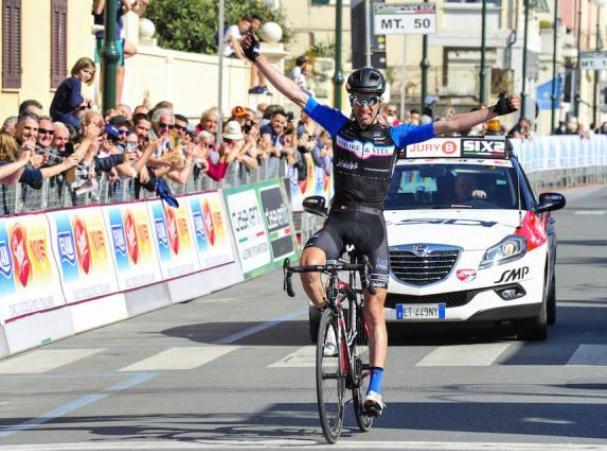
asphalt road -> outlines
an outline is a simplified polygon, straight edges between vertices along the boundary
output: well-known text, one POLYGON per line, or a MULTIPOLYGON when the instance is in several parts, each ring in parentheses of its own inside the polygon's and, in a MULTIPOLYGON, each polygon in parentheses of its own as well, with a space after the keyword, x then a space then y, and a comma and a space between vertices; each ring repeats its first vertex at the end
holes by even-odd
MULTIPOLYGON (((281 290, 281 273, 274 272, 256 280, 197 299, 57 342, 0 362, 0 450, 133 450, 325 447, 316 412, 313 359, 307 331, 307 306, 300 288, 295 301, 285 297, 281 290)), ((545 343, 522 343, 512 339, 507 328, 489 331, 425 333, 412 335, 399 327, 390 327, 391 348, 383 386, 388 408, 369 434, 358 433, 349 406, 341 441, 331 449, 508 450, 607 450, 607 197, 607 187, 565 191, 570 204, 556 215, 559 244, 557 271, 558 319, 545 343)))

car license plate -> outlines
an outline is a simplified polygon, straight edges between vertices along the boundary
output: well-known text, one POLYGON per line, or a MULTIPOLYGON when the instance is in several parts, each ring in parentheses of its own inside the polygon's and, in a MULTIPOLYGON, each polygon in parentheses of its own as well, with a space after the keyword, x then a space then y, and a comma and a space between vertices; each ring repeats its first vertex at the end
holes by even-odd
POLYGON ((401 320, 422 320, 441 319, 445 319, 446 305, 445 303, 432 303, 428 304, 396 304, 396 319, 401 320))

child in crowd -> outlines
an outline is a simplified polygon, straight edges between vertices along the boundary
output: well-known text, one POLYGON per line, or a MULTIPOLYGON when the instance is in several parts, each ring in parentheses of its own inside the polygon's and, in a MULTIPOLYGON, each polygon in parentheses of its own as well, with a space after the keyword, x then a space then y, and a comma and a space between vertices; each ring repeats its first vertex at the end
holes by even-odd
POLYGON ((50 113, 54 121, 62 122, 76 130, 80 130, 80 121, 78 114, 80 110, 91 106, 91 100, 83 98, 82 91, 82 83, 89 85, 93 83, 95 75, 95 64, 89 57, 81 57, 71 69, 71 77, 64 80, 59 86, 54 96, 50 109, 50 113))

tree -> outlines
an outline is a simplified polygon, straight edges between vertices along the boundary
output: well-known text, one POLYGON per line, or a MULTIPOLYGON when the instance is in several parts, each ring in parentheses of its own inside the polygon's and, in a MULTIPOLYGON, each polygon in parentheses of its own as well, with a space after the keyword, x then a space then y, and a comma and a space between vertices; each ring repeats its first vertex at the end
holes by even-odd
MULTIPOLYGON (((146 16, 155 23, 159 45, 165 48, 189 52, 211 54, 217 53, 218 33, 218 0, 157 0, 151 1, 146 12, 146 16)), ((282 11, 274 11, 269 8, 260 0, 225 0, 225 27, 237 22, 240 17, 247 15, 259 15, 264 22, 273 21, 281 25, 283 32, 284 40, 288 40, 288 32, 282 11)))

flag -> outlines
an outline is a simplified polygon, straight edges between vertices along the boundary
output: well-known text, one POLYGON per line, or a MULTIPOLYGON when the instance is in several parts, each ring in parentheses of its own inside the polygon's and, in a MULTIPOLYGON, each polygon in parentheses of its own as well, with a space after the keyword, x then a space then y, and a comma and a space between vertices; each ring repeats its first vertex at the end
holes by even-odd
MULTIPOLYGON (((553 81, 552 79, 536 87, 536 99, 538 106, 539 110, 548 110, 552 109, 552 97, 553 81)), ((560 75, 555 78, 556 84, 555 90, 556 98, 555 106, 557 109, 560 108, 560 103, 562 92, 562 79, 560 75)))

